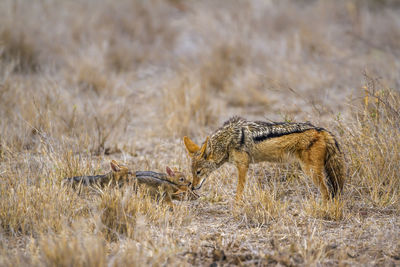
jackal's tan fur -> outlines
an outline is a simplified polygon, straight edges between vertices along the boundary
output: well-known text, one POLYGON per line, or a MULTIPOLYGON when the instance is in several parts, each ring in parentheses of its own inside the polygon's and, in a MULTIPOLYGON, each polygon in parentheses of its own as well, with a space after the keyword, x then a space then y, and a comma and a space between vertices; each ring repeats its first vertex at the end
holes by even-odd
POLYGON ((210 174, 226 162, 234 163, 238 170, 238 180, 236 200, 241 199, 246 180, 246 174, 250 163, 255 163, 264 161, 275 162, 285 162, 292 158, 297 159, 300 163, 303 170, 314 182, 319 188, 324 199, 335 197, 341 193, 345 181, 344 158, 337 142, 332 134, 323 128, 316 127, 309 123, 290 123, 286 122, 278 123, 262 122, 258 121, 252 122, 235 116, 229 120, 219 129, 207 138, 201 147, 195 144, 192 140, 185 136, 184 141, 187 150, 191 158, 191 168, 193 176, 192 189, 199 189, 210 174))
POLYGON ((184 173, 176 169, 173 170, 167 166, 166 169, 166 174, 161 173, 149 172, 135 172, 136 179, 134 180, 140 185, 144 185, 147 191, 152 195, 157 197, 161 197, 166 203, 172 206, 172 199, 178 200, 187 199, 197 199, 198 195, 192 191, 190 187, 191 183, 186 177, 184 173))

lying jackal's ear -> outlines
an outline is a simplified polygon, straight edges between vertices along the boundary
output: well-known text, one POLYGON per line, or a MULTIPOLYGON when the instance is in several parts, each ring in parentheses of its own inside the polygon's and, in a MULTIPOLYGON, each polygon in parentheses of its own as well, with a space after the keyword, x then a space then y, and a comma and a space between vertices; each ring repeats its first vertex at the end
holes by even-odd
POLYGON ((200 157, 202 157, 207 158, 204 156, 206 156, 205 154, 209 138, 209 136, 207 136, 206 140, 202 146, 200 152, 200 157))
POLYGON ((167 166, 166 167, 166 171, 169 176, 175 176, 175 174, 173 170, 167 166))
POLYGON ((117 172, 119 172, 121 170, 121 166, 114 160, 113 159, 110 163, 110 164, 112 171, 117 172))
POLYGON ((201 148, 190 139, 186 136, 183 138, 184 143, 189 154, 191 156, 201 148))

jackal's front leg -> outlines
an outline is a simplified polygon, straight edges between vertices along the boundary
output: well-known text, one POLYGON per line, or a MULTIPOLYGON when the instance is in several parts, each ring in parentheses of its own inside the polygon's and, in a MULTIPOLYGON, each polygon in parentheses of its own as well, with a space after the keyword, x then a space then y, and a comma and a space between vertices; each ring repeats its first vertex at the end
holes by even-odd
POLYGON ((232 155, 238 171, 238 180, 236 196, 236 202, 237 202, 242 199, 242 196, 244 188, 246 181, 246 177, 249 165, 249 157, 247 153, 245 152, 236 152, 236 151, 232 153, 232 155))
POLYGON ((163 198, 164 203, 165 203, 169 206, 169 210, 172 211, 173 211, 174 207, 174 203, 173 205, 171 194, 167 192, 165 192, 165 194, 163 198))

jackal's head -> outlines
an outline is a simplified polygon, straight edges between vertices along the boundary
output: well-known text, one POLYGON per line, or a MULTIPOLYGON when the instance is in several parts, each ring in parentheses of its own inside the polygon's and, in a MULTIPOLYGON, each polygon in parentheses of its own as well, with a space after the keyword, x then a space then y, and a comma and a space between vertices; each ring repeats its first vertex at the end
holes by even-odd
POLYGON ((191 183, 184 173, 176 169, 172 169, 167 166, 166 171, 168 176, 168 180, 169 180, 177 185, 178 189, 177 191, 172 194, 173 199, 184 200, 184 199, 193 200, 197 199, 200 196, 191 190, 191 183))
POLYGON ((191 183, 184 173, 175 169, 171 169, 171 168, 167 166, 166 169, 167 174, 168 176, 168 180, 169 180, 179 186, 185 186, 189 188, 189 187, 191 184, 191 183))
POLYGON ((208 136, 206 140, 202 146, 200 147, 192 141, 192 140, 185 136, 183 140, 190 157, 191 157, 191 169, 193 177, 192 184, 192 189, 195 190, 200 189, 203 184, 205 180, 213 171, 217 169, 217 165, 212 156, 211 149, 207 149, 208 144, 209 140, 208 136))
POLYGON ((125 166, 119 163, 114 160, 113 159, 110 163, 111 168, 112 172, 113 178, 115 181, 121 181, 129 179, 129 178, 132 174, 132 172, 125 166))

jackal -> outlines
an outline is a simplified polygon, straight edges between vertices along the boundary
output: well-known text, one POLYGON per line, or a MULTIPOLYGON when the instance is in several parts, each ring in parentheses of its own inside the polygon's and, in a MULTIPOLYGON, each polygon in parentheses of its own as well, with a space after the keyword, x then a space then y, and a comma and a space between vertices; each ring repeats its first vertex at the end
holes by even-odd
POLYGON ((191 158, 191 169, 193 177, 192 190, 200 189, 206 178, 214 171, 226 162, 234 163, 238 170, 238 180, 236 196, 236 201, 241 199, 246 180, 246 174, 250 163, 254 163, 266 161, 271 162, 285 162, 292 158, 298 160, 303 170, 319 188, 323 198, 327 200, 341 194, 345 180, 344 159, 338 143, 332 134, 326 130, 308 123, 271 122, 249 121, 239 117, 234 117, 224 123, 222 127, 206 138, 201 148, 186 136, 182 139, 191 158))
POLYGON ((185 174, 177 170, 173 170, 167 166, 166 169, 166 173, 160 173, 149 171, 137 171, 135 174, 136 179, 134 180, 140 185, 144 185, 146 190, 152 195, 162 199, 171 206, 172 204, 172 200, 184 200, 182 199, 194 200, 199 197, 196 193, 191 190, 191 182, 187 179, 185 174))
POLYGON ((115 183, 120 186, 124 183, 126 183, 132 175, 132 172, 125 166, 119 163, 114 160, 110 161, 111 171, 106 174, 102 175, 90 176, 78 176, 70 178, 63 178, 61 185, 70 185, 74 187, 82 185, 95 185, 103 187, 107 185, 112 185, 110 184, 115 183))
POLYGON ((75 188, 77 186, 84 185, 88 186, 90 185, 102 187, 113 184, 120 186, 129 182, 135 182, 139 185, 144 185, 150 194, 161 196, 169 205, 172 199, 180 200, 187 199, 193 200, 198 198, 198 195, 192 191, 190 187, 191 183, 186 177, 184 173, 177 170, 173 170, 167 166, 166 169, 166 174, 149 171, 137 171, 133 173, 125 166, 113 160, 110 162, 111 168, 111 172, 103 175, 89 176, 78 176, 70 178, 66 178, 62 180, 62 185, 70 185, 75 188))

